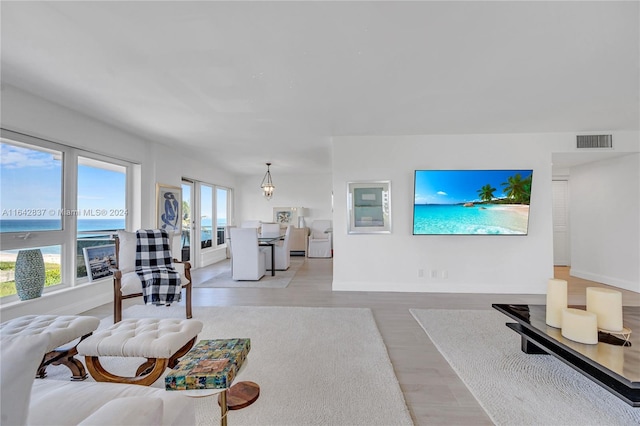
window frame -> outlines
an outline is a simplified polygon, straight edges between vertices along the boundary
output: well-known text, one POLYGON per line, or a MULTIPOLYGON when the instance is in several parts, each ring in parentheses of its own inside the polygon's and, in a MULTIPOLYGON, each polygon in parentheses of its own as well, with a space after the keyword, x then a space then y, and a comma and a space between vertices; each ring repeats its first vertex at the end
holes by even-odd
MULTIPOLYGON (((140 182, 140 165, 132 162, 69 146, 56 142, 2 128, 0 128, 0 137, 7 142, 19 146, 39 148, 61 152, 61 204, 60 208, 64 211, 77 211, 78 165, 78 158, 82 157, 109 163, 125 167, 126 172, 126 185, 125 203, 128 214, 125 219, 125 229, 132 229, 139 220, 141 215, 139 211, 140 203, 134 201, 135 194, 139 193, 134 186, 140 182)), ((61 291, 78 286, 91 284, 86 277, 77 278, 77 221, 78 215, 61 215, 61 229, 57 230, 30 231, 24 232, 0 232, 0 247, 4 250, 17 250, 55 245, 60 246, 60 263, 61 283, 53 286, 45 287, 43 294, 61 291)), ((17 294, 0 297, 0 306, 19 300, 17 294)))

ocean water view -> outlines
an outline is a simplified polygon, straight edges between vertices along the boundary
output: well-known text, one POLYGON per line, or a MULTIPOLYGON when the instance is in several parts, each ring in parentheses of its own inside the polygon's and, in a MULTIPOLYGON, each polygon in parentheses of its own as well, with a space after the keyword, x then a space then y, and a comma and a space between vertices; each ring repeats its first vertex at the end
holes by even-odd
MULTIPOLYGON (((0 222, 0 232, 13 232, 22 233, 38 231, 61 230, 61 219, 2 219, 0 222)), ((104 235, 104 231, 116 230, 125 228, 125 218, 119 219, 78 219, 78 231, 82 238, 89 238, 97 236, 104 235)), ((41 250, 43 254, 60 255, 60 246, 52 246, 42 247, 41 250)), ((17 253, 19 250, 3 250, 3 252, 10 253, 17 253)))
MULTIPOLYGON (((0 222, 0 232, 11 232, 22 233, 40 231, 61 230, 61 219, 2 219, 0 222)), ((78 219, 78 228, 79 238, 86 239, 91 239, 105 235, 105 231, 111 231, 125 228, 125 218, 119 219, 78 219)), ((206 218, 201 221, 201 241, 212 240, 212 219, 206 218)), ((42 254, 60 254, 60 246, 50 246, 41 248, 42 254)), ((226 225, 226 219, 222 218, 217 221, 217 227, 220 228, 226 225)), ((6 253, 17 253, 19 250, 2 250, 6 253)))
MULTIPOLYGON (((61 229, 61 219, 2 219, 0 222, 0 232, 26 232, 48 230, 57 230, 61 229)), ((125 225, 125 219, 78 219, 78 232, 91 231, 99 231, 120 229, 124 229, 125 225)))
POLYGON ((469 207, 465 207, 461 204, 445 205, 429 204, 431 205, 415 205, 414 210, 414 235, 448 235, 452 234, 473 235, 499 235, 503 234, 520 235, 527 235, 529 205, 479 204, 469 207))

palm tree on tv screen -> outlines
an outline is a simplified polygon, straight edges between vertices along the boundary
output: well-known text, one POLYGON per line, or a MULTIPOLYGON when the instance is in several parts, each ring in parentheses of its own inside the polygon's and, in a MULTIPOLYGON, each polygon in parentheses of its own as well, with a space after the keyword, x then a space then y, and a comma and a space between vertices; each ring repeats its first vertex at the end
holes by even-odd
POLYGON ((524 179, 519 172, 513 176, 508 177, 506 182, 501 184, 504 188, 504 192, 507 196, 510 199, 517 203, 524 204, 529 204, 530 200, 531 186, 531 175, 524 179))
POLYGON ((490 202, 494 197, 494 196, 493 192, 497 190, 494 188, 489 184, 485 184, 481 189, 477 191, 481 200, 483 201, 490 202))

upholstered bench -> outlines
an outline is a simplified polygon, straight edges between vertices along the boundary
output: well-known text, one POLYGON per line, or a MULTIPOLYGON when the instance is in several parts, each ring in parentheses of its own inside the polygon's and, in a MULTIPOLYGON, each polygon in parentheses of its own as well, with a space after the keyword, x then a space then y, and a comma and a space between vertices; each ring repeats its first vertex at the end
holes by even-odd
POLYGON ((48 365, 64 365, 69 368, 72 374, 71 380, 84 380, 88 376, 82 363, 74 357, 77 353, 77 338, 82 341, 92 334, 98 327, 100 322, 98 318, 86 316, 40 315, 27 315, 10 320, 0 325, 0 337, 15 335, 29 335, 49 333, 51 337, 44 357, 37 371, 37 377, 42 378, 46 377, 46 369, 48 365))
POLYGON ((113 325, 107 329, 99 331, 78 344, 78 353, 85 356, 85 362, 92 377, 98 382, 113 382, 137 384, 148 386, 155 382, 163 373, 167 367, 171 368, 176 365, 180 357, 187 353, 195 343, 198 334, 202 329, 203 325, 201 321, 190 319, 127 319, 113 325), (138 367, 135 377, 125 377, 108 372, 101 364, 99 357, 140 357, 148 359, 138 367))

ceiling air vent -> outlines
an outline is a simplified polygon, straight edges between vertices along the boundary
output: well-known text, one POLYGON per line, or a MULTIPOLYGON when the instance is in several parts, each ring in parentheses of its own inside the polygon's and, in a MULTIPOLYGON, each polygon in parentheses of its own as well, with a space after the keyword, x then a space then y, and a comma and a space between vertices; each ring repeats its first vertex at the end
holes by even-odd
POLYGON ((610 149, 613 148, 612 141, 612 135, 577 135, 577 149, 588 148, 606 148, 610 149))

